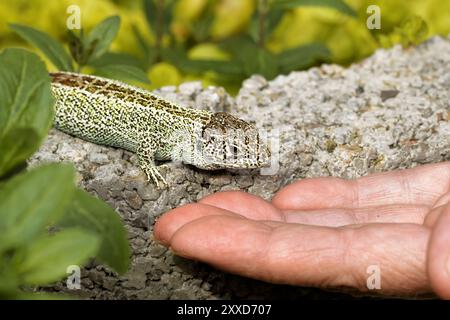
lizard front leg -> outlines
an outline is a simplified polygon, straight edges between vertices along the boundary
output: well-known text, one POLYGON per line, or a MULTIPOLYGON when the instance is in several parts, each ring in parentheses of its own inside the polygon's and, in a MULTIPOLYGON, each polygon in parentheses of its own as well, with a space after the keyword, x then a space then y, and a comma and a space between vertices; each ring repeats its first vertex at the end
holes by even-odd
POLYGON ((152 141, 142 140, 136 152, 139 162, 140 167, 145 173, 149 181, 153 181, 156 185, 158 189, 168 188, 168 184, 164 178, 160 173, 155 163, 156 145, 152 141))

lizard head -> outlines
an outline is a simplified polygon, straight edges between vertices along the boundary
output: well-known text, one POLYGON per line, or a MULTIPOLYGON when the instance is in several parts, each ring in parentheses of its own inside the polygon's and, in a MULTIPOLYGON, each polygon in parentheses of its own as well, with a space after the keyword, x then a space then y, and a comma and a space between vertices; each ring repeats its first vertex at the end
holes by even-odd
POLYGON ((243 169, 258 168, 270 165, 270 153, 269 149, 263 142, 260 137, 258 130, 255 126, 226 113, 220 112, 212 115, 210 120, 202 129, 196 142, 197 148, 201 155, 200 157, 195 157, 191 164, 203 169, 216 169, 239 168, 243 169))

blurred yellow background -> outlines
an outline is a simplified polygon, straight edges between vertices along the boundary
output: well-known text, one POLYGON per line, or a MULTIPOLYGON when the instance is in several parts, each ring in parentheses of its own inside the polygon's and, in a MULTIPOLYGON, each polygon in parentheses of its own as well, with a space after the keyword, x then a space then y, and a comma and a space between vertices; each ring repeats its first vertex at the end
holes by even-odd
MULTIPOLYGON (((330 8, 320 7, 300 7, 287 11, 276 28, 267 39, 267 48, 274 53, 302 44, 317 42, 325 44, 331 51, 331 63, 348 64, 366 57, 379 47, 388 47, 398 43, 403 43, 404 29, 414 35, 420 28, 413 19, 423 20, 428 27, 427 34, 416 36, 422 40, 436 34, 446 35, 450 33, 450 1, 434 0, 381 0, 377 1, 359 0, 345 0, 357 13, 357 17, 350 17, 330 8), (373 3, 381 8, 381 23, 382 29, 378 31, 368 30, 366 26, 367 7, 373 3)), ((81 8, 82 28, 89 30, 103 19, 112 15, 119 15, 121 19, 120 31, 112 46, 111 51, 129 53, 138 58, 142 58, 143 52, 132 28, 139 30, 144 40, 151 44, 155 42, 154 32, 147 24, 141 1, 109 0, 19 0, 10 1, 0 0, 0 48, 27 45, 7 27, 10 22, 24 24, 49 33, 63 42, 66 38, 67 6, 75 4, 81 8)), ((229 54, 217 46, 217 42, 245 31, 257 6, 256 0, 221 0, 213 1, 211 15, 212 22, 208 27, 206 40, 192 44, 191 37, 195 23, 211 3, 211 0, 177 0, 173 9, 173 19, 170 25, 171 37, 180 44, 191 41, 187 46, 187 56, 192 59, 208 59, 229 60, 229 54)), ((146 71, 152 83, 146 87, 151 89, 165 85, 176 85, 182 82, 197 79, 202 80, 203 85, 220 84, 220 78, 213 72, 208 72, 198 75, 184 73, 175 66, 164 61, 149 66, 146 71)), ((163 44, 167 43, 167 39, 163 38, 163 44)))

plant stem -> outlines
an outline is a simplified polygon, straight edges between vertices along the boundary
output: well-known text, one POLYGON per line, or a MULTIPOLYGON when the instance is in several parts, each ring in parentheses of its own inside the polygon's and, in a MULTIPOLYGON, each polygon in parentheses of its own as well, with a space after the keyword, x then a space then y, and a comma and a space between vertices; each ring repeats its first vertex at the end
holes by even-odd
POLYGON ((161 52, 163 36, 164 32, 164 0, 157 0, 156 7, 156 24, 155 28, 156 38, 156 46, 157 58, 156 56, 157 61, 160 60, 161 56, 161 52))
POLYGON ((259 0, 258 3, 258 44, 261 49, 265 49, 265 22, 268 9, 268 0, 259 0))

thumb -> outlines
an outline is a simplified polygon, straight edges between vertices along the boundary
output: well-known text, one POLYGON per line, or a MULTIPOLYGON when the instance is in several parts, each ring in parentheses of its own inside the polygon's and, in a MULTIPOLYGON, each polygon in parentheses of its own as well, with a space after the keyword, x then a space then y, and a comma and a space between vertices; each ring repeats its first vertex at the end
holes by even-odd
POLYGON ((429 279, 433 289, 442 299, 450 299, 450 201, 448 203, 434 209, 440 211, 439 217, 437 219, 432 230, 428 246, 427 270, 429 279))

